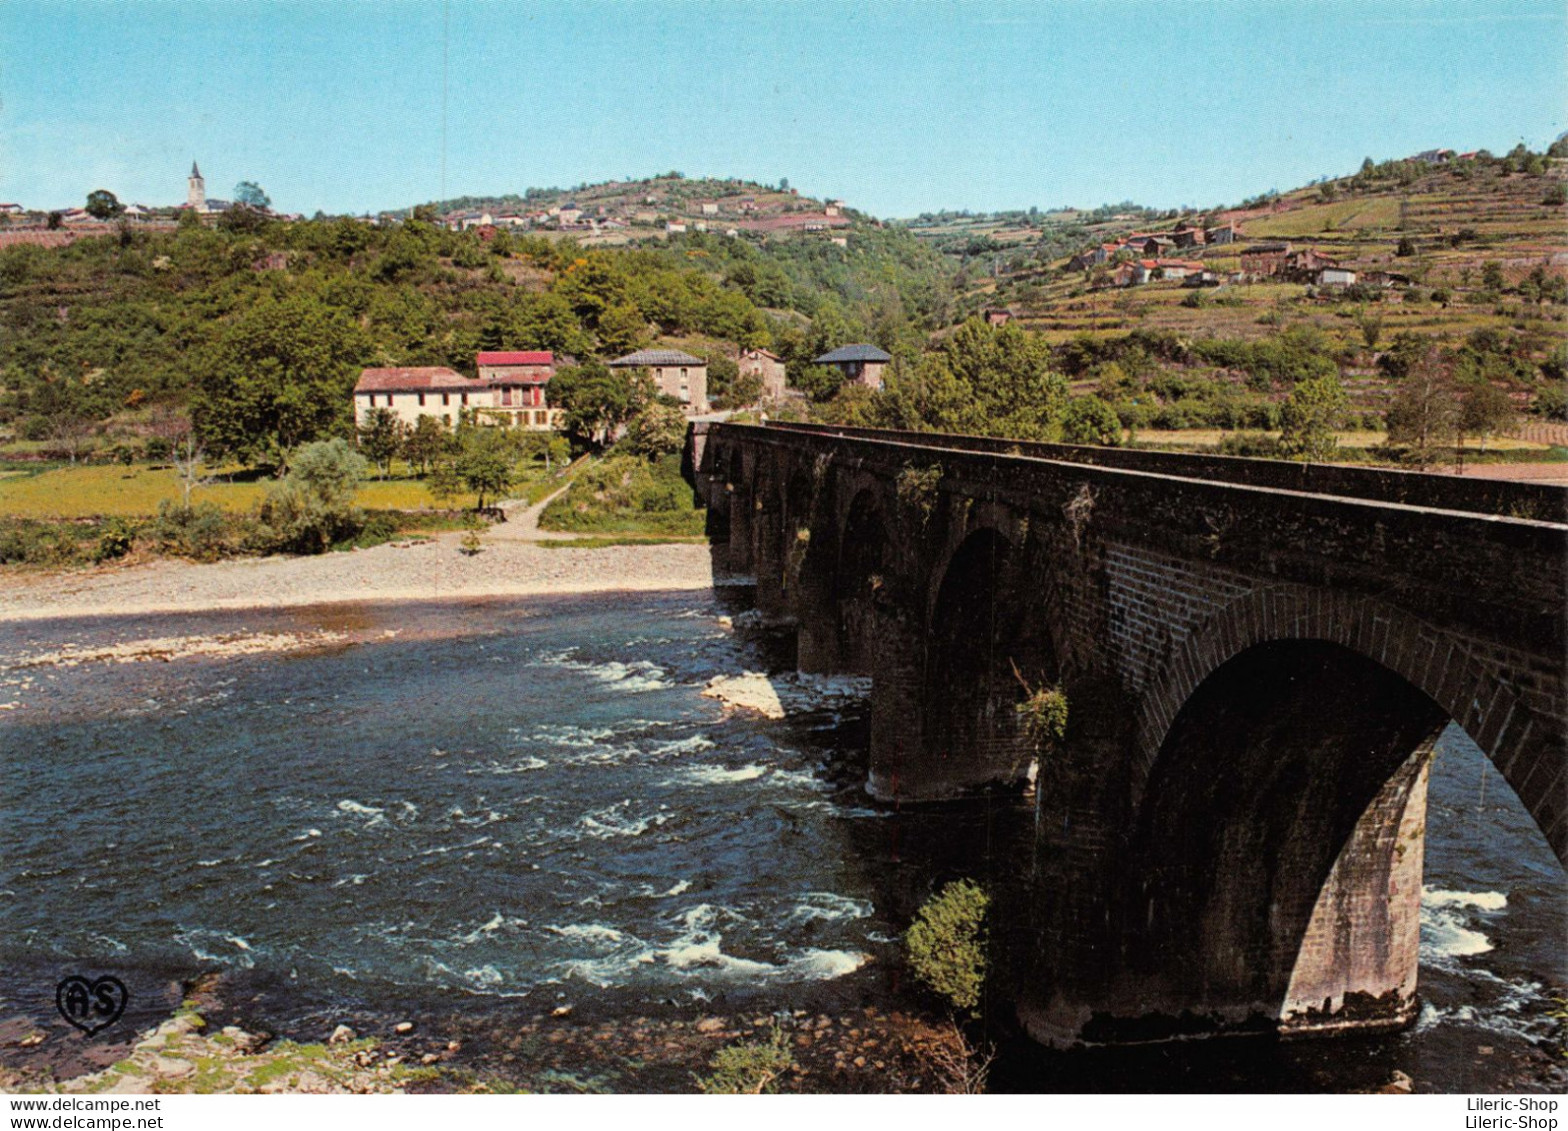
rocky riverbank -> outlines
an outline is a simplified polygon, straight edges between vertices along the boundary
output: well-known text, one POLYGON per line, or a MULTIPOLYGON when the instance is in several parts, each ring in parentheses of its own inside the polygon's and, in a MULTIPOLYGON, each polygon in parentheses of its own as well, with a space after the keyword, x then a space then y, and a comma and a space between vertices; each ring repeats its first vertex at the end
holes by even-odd
POLYGON ((348 1019, 375 1031, 364 1035, 342 1022, 327 1032, 278 1039, 257 1025, 221 1024, 227 1011, 210 990, 198 992, 158 1027, 142 1032, 112 1065, 83 1074, 68 1047, 82 1038, 43 1026, 13 1027, 0 1042, 0 1092, 98 1094, 150 1093, 603 1092, 694 1092, 711 1076, 716 1055, 725 1048, 770 1046, 787 1050, 788 1067, 771 1084, 771 1091, 806 1093, 920 1093, 958 1090, 966 1053, 951 1025, 915 1014, 866 1006, 847 1012, 724 1013, 688 1018, 651 1017, 577 1018, 568 1007, 511 1020, 450 1018, 388 1023, 348 1019))

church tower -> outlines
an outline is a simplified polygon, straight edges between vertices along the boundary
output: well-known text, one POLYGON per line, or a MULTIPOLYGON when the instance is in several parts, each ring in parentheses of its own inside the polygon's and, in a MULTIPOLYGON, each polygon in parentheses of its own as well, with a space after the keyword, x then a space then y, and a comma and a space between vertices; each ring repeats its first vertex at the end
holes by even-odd
POLYGON ((187 206, 198 213, 204 213, 206 209, 206 202, 204 180, 196 163, 194 160, 188 182, 187 206))

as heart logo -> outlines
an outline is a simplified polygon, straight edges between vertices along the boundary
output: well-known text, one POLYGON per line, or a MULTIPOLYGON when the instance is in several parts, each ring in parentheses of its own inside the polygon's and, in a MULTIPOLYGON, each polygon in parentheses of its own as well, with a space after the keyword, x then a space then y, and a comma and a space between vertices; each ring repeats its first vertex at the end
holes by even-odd
POLYGON ((118 978, 106 975, 91 981, 81 975, 71 975, 57 985, 56 1004, 60 1013, 69 1023, 91 1036, 116 1022, 123 1013, 128 1000, 128 990, 118 978))

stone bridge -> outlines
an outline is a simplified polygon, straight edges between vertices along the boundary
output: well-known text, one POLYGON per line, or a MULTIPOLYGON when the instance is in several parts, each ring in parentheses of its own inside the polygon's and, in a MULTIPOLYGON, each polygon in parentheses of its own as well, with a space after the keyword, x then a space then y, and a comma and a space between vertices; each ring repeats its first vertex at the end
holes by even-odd
POLYGON ((756 579, 758 607, 796 632, 799 669, 872 676, 868 791, 887 802, 931 802, 1037 779, 1034 871, 1009 992, 1028 1031, 1051 1044, 1155 1040, 1222 1031, 1316 1032, 1400 1026, 1414 1014, 1427 773, 1434 739, 1453 720, 1491 757, 1562 860, 1568 850, 1568 492, 1560 488, 1403 472, 838 428, 697 424, 688 455, 694 487, 708 504, 715 556, 756 579), (1069 705, 1065 737, 1042 736, 1018 705, 1040 689, 1061 689, 1069 705))

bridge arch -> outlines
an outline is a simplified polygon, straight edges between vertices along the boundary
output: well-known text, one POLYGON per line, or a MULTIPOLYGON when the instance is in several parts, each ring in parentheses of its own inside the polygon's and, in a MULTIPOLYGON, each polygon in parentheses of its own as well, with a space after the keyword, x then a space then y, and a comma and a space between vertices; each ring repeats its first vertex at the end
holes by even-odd
POLYGON ((1446 712, 1404 677, 1338 643, 1289 639, 1260 643, 1240 651, 1210 672, 1184 704, 1166 735, 1133 821, 1125 903, 1125 960, 1146 1013, 1188 1016, 1174 1028, 1278 1028, 1291 1031, 1404 1024, 1414 1007, 1427 774, 1432 744, 1448 721, 1446 712))
MULTIPOLYGON (((1133 804, 1140 805, 1152 770, 1178 714, 1204 680, 1232 658, 1257 645, 1278 641, 1315 641, 1337 644, 1393 673, 1423 693, 1488 755, 1534 818, 1560 860, 1568 862, 1568 816, 1563 809, 1563 749, 1547 737, 1561 731, 1560 722, 1538 716, 1516 689, 1520 672, 1507 670, 1494 659, 1500 652, 1494 645, 1485 656, 1458 635, 1438 628, 1386 602, 1317 590, 1265 586, 1238 598, 1184 639, 1143 696, 1130 785, 1133 804)), ((1528 658, 1520 657, 1520 668, 1528 668, 1528 658)))
POLYGON ((1039 587, 1027 584, 1027 543, 1009 537, 998 524, 973 527, 953 549, 934 581, 927 617, 923 691, 926 704, 924 736, 928 759, 947 761, 950 779, 997 782, 1018 781, 1028 774, 1035 752, 1016 709, 1033 685, 1055 681, 1055 658, 1033 598, 1039 587))
POLYGON ((834 535, 834 562, 827 593, 829 611, 833 619, 834 645, 844 670, 861 675, 872 675, 876 646, 876 602, 886 598, 893 583, 894 543, 880 492, 864 485, 853 494, 834 535))

